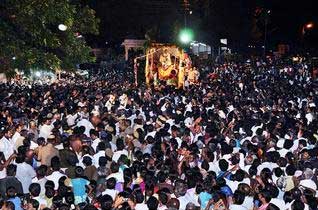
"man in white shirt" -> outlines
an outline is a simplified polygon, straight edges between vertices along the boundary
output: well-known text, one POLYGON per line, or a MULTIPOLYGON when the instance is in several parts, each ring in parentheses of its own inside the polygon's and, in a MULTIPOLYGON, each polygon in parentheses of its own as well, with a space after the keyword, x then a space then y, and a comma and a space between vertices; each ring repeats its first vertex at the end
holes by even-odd
POLYGON ((101 142, 100 138, 97 137, 99 136, 97 131, 95 130, 90 130, 90 136, 92 140, 92 144, 91 146, 94 150, 96 152, 97 147, 100 142, 101 142))
POLYGON ((36 178, 35 176, 32 180, 32 183, 36 183, 40 184, 41 189, 40 196, 44 196, 45 194, 45 184, 47 181, 47 180, 45 176, 47 171, 47 166, 43 165, 39 166, 36 170, 36 178))
POLYGON ((45 138, 46 141, 49 135, 50 136, 53 129, 54 128, 52 124, 51 123, 52 114, 48 114, 47 119, 46 117, 45 123, 41 126, 39 134, 39 137, 41 137, 45 138))
POLYGON ((110 195, 113 199, 114 201, 116 197, 119 192, 115 189, 116 184, 116 180, 113 176, 112 178, 109 178, 106 183, 106 185, 107 189, 103 192, 102 191, 102 195, 106 195, 104 194, 110 195))
POLYGON ((77 127, 84 126, 85 128, 85 132, 83 133, 87 136, 90 136, 90 130, 95 128, 94 127, 93 125, 88 119, 84 118, 82 119, 77 123, 77 127))
POLYGON ((12 136, 12 131, 10 130, 6 130, 5 132, 4 130, 4 135, 0 140, 0 152, 3 152, 4 155, 6 160, 8 160, 10 156, 14 153, 14 146, 10 140, 12 136))
POLYGON ((106 146, 104 142, 100 142, 97 147, 96 150, 96 154, 94 154, 93 159, 93 163, 96 167, 97 169, 99 166, 99 161, 100 157, 105 157, 105 154, 106 146))
POLYGON ((54 189, 57 190, 59 186, 59 179, 64 176, 66 176, 66 175, 60 172, 60 161, 58 157, 56 156, 51 159, 51 167, 53 170, 52 174, 47 176, 46 175, 46 179, 54 182, 54 189))
POLYGON ((233 195, 233 205, 232 203, 229 207, 229 210, 247 210, 247 208, 242 205, 244 201, 245 197, 241 192, 237 191, 235 191, 233 195))
POLYGON ((35 170, 32 168, 33 167, 25 162, 24 163, 25 159, 22 155, 19 154, 16 159, 17 170, 16 174, 16 178, 21 182, 23 189, 23 193, 25 194, 29 193, 29 186, 31 185, 32 181, 32 180, 36 175, 35 170))
POLYGON ((121 155, 125 155, 128 156, 128 152, 125 148, 125 147, 124 143, 122 139, 117 139, 116 144, 117 150, 118 151, 114 152, 112 159, 113 161, 117 162, 119 158, 121 155))

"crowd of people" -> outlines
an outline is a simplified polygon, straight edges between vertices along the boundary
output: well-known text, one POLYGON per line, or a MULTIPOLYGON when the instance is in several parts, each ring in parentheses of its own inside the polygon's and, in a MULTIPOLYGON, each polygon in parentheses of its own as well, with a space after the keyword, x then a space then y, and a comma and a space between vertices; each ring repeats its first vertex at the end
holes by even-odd
POLYGON ((51 84, 40 84, 19 85, 12 83, 0 83, 0 180, 1 210, 25 209, 32 210, 74 209, 95 210, 129 209, 142 210, 278 210, 317 210, 318 125, 317 121, 318 91, 318 82, 312 78, 306 65, 278 65, 274 62, 258 62, 257 65, 230 63, 214 66, 200 76, 200 82, 182 90, 167 86, 152 87, 134 86, 132 72, 124 75, 110 67, 106 73, 100 73, 87 79, 66 80, 51 84))

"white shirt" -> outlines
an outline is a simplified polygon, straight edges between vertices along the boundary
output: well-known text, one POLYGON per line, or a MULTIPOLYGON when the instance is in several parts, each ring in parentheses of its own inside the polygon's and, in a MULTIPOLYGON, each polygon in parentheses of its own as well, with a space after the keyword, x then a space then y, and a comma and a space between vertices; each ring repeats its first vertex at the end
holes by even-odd
POLYGON ((241 205, 233 204, 229 206, 229 210, 249 210, 247 208, 241 205))
POLYGON ((135 207, 135 210, 148 210, 148 206, 144 203, 137 203, 135 207))
POLYGON ((186 196, 182 196, 178 198, 178 199, 180 203, 179 210, 185 210, 186 209, 186 205, 191 201, 189 201, 187 196, 185 195, 186 196))
POLYGON ((254 205, 253 201, 253 197, 249 196, 246 196, 242 205, 243 206, 248 209, 250 210, 253 209, 254 205))
POLYGON ((65 176, 67 176, 58 171, 54 171, 51 175, 47 176, 46 179, 54 182, 54 189, 57 190, 59 186, 58 182, 61 177, 65 176))
POLYGON ((282 210, 286 209, 286 205, 284 201, 284 200, 279 199, 275 198, 272 198, 270 202, 271 203, 275 205, 280 209, 282 210))
MULTIPOLYGON (((12 137, 11 141, 13 145, 15 145, 17 140, 21 137, 20 133, 19 132, 15 132, 13 136, 12 137)), ((16 147, 15 149, 17 149, 16 147)))
POLYGON ((96 151, 98 144, 102 141, 98 138, 94 139, 96 140, 93 140, 91 147, 93 148, 95 152, 96 152, 96 151))
POLYGON ((0 152, 3 152, 4 155, 6 160, 8 160, 10 156, 14 153, 14 147, 11 141, 4 136, 4 137, 1 138, 0 143, 0 152))
POLYGON ((113 199, 114 201, 116 196, 117 196, 118 192, 116 189, 106 189, 103 193, 102 191, 102 195, 106 195, 104 194, 110 195, 113 199))
POLYGON ((120 172, 118 172, 110 174, 107 178, 106 176, 107 181, 109 178, 115 178, 117 182, 123 183, 124 181, 123 175, 122 172, 118 171, 120 172))
POLYGON ((85 131, 84 133, 88 138, 90 135, 89 133, 91 129, 94 129, 94 127, 90 121, 86 119, 81 119, 83 120, 80 120, 77 124, 78 127, 83 126, 85 127, 85 131))
POLYGON ((33 197, 33 199, 38 201, 39 202, 39 206, 44 205, 42 206, 47 207, 48 206, 47 201, 43 198, 39 196, 37 197, 33 197))
POLYGON ((45 138, 46 141, 48 137, 50 134, 51 136, 51 132, 53 128, 53 126, 51 125, 43 124, 45 125, 41 126, 39 134, 39 137, 41 137, 45 138))
POLYGON ((121 155, 125 155, 128 156, 128 154, 127 150, 122 150, 114 152, 112 159, 113 161, 117 162, 121 155))
POLYGON ((15 164, 17 165, 16 178, 21 182, 23 189, 23 193, 29 193, 29 186, 31 185, 33 177, 37 176, 35 171, 32 167, 32 166, 24 162, 23 163, 15 164))
POLYGON ((40 196, 44 196, 45 194, 45 185, 47 181, 47 179, 45 177, 40 179, 39 179, 36 177, 35 176, 32 180, 32 183, 36 183, 40 184, 41 188, 40 196))
POLYGON ((99 158, 101 157, 105 157, 105 151, 100 151, 96 153, 93 157, 93 165, 97 166, 95 167, 98 168, 99 166, 99 158))
POLYGON ((240 182, 236 181, 233 181, 226 179, 226 183, 230 188, 232 191, 233 192, 235 192, 235 189, 236 191, 240 182))
POLYGON ((271 171, 275 168, 279 167, 276 163, 264 162, 262 164, 257 167, 257 175, 260 175, 261 171, 265 168, 267 168, 271 170, 271 171))

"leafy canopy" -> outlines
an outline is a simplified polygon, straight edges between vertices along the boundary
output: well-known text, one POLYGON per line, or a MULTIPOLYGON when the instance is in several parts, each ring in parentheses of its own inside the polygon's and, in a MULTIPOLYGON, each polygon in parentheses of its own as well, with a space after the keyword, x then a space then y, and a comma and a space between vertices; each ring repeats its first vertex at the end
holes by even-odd
POLYGON ((75 69, 76 64, 93 61, 95 59, 90 54, 91 49, 80 35, 91 34, 98 34, 98 25, 99 21, 95 16, 95 11, 77 1, 67 0, 0 0, 0 72, 8 72, 13 71, 16 67, 20 70, 38 69, 53 70, 61 69, 68 70, 75 69), (57 28, 61 23, 68 27, 65 31, 61 31, 57 28))

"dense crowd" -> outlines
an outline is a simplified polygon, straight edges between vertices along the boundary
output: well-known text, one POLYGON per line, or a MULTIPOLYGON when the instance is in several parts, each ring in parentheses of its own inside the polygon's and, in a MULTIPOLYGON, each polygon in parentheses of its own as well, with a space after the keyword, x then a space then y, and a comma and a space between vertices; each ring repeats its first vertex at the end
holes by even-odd
POLYGON ((166 86, 152 87, 134 87, 132 74, 118 73, 122 71, 108 69, 107 73, 100 72, 88 80, 70 79, 51 84, 18 85, 14 83, 0 83, 0 182, 1 210, 22 209, 55 209, 66 210, 71 209, 100 210, 123 209, 150 210, 192 210, 197 209, 212 210, 312 210, 317 209, 318 125, 317 121, 318 83, 312 78, 306 65, 293 65, 259 62, 255 64, 229 63, 215 66, 200 76, 201 82, 181 90, 166 86))

